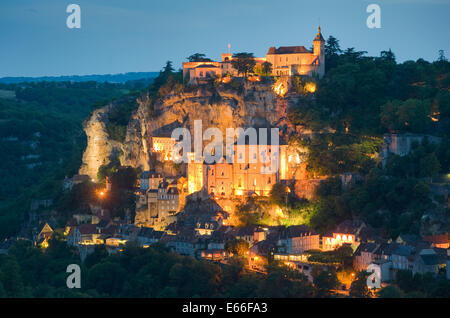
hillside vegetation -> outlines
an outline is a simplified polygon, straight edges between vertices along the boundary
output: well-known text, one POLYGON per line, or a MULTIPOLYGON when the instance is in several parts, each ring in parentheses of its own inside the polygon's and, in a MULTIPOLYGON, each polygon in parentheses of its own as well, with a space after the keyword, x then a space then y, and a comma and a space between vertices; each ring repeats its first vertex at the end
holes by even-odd
POLYGON ((131 93, 135 88, 134 83, 122 84, 117 84, 89 82, 78 83, 62 82, 38 82, 40 83, 0 84, 0 152, 2 156, 0 163, 0 178, 2 182, 0 189, 0 237, 8 236, 17 232, 29 209, 31 199, 56 199, 60 193, 63 179, 76 173, 81 163, 82 152, 86 145, 86 137, 82 129, 82 121, 89 115, 91 111, 122 95, 131 93))

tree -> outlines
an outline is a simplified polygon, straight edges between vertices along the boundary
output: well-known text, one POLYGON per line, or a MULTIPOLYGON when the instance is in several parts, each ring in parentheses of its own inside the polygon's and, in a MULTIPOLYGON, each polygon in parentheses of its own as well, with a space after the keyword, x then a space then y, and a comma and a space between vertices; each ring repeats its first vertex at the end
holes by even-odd
POLYGON ((186 59, 190 62, 206 62, 213 61, 209 58, 207 58, 205 54, 200 53, 196 53, 191 55, 186 59))
POLYGON ((413 274, 411 270, 399 270, 397 273, 396 278, 396 282, 399 288, 404 291, 407 292, 413 291, 416 289, 417 285, 414 279, 414 278, 413 274))
POLYGON ((272 74, 272 63, 271 63, 267 61, 266 60, 263 64, 262 62, 262 69, 263 75, 267 76, 272 74))
POLYGON ((331 290, 338 288, 339 282, 335 271, 323 270, 325 271, 322 271, 316 276, 313 279, 314 284, 317 289, 318 295, 320 297, 326 297, 330 296, 331 290))
POLYGON ((425 177, 430 177, 432 178, 437 176, 440 170, 440 163, 436 156, 434 152, 428 154, 422 158, 421 158, 419 162, 419 166, 420 176, 425 177))
POLYGON ((354 63, 358 61, 361 57, 367 53, 367 51, 356 51, 354 47, 350 48, 348 48, 344 51, 342 55, 346 61, 354 63))
POLYGON ((403 291, 396 286, 394 285, 389 285, 379 290, 377 294, 379 298, 400 298, 404 297, 404 295, 403 291))
POLYGON ((338 62, 339 54, 343 53, 340 47, 339 42, 336 38, 330 35, 326 42, 325 47, 325 56, 326 64, 325 66, 327 71, 337 66, 338 62))
POLYGON ((237 70, 238 74, 241 74, 245 76, 250 72, 252 72, 256 64, 256 62, 254 58, 253 53, 241 52, 243 53, 237 53, 233 55, 233 59, 231 61, 232 66, 237 70))
POLYGON ((423 132, 427 125, 431 123, 429 116, 431 109, 429 101, 414 99, 409 99, 403 102, 398 100, 393 100, 388 102, 381 107, 381 112, 380 117, 382 125, 389 130, 403 130, 415 132, 423 132))
POLYGON ((388 51, 381 51, 380 56, 380 57, 383 61, 387 61, 392 62, 395 64, 395 55, 390 48, 388 51))
POLYGON ((244 255, 248 252, 249 248, 248 242, 244 240, 240 239, 235 239, 233 240, 227 241, 225 244, 225 249, 226 251, 235 255, 243 256, 244 255))
POLYGON ((162 73, 165 74, 170 74, 174 72, 173 64, 172 61, 167 61, 166 64, 163 69, 162 73))
POLYGON ((438 51, 439 55, 438 58, 438 62, 446 62, 448 61, 445 55, 444 50, 443 51, 442 49, 438 51))
POLYGON ((272 187, 272 188, 269 194, 270 200, 273 204, 275 204, 279 206, 284 206, 286 202, 286 198, 288 194, 288 187, 285 185, 281 183, 275 183, 272 187))
POLYGON ((137 181, 137 170, 131 167, 119 167, 111 176, 111 183, 113 188, 116 189, 132 190, 135 186, 137 181))
POLYGON ((114 296, 119 296, 122 290, 124 283, 126 280, 127 273, 123 267, 119 264, 115 262, 109 262, 99 263, 95 265, 89 270, 88 275, 89 288, 95 288, 98 292, 114 296))
POLYGON ((299 272, 300 271, 290 269, 285 266, 280 266, 276 264, 267 265, 267 275, 260 283, 255 296, 258 297, 285 298, 313 297, 314 293, 314 289, 312 285, 304 274, 299 272))
POLYGON ((327 40, 325 46, 325 55, 328 57, 339 55, 342 51, 339 44, 339 40, 334 37, 330 35, 327 40))
POLYGON ((352 262, 353 250, 351 246, 347 245, 342 245, 344 246, 339 247, 335 252, 336 257, 341 263, 345 268, 351 268, 352 266, 352 262))
POLYGON ((369 273, 362 271, 357 274, 356 279, 352 282, 350 287, 349 294, 351 297, 360 298, 367 298, 371 297, 372 294, 367 285, 367 278, 369 274, 369 273))

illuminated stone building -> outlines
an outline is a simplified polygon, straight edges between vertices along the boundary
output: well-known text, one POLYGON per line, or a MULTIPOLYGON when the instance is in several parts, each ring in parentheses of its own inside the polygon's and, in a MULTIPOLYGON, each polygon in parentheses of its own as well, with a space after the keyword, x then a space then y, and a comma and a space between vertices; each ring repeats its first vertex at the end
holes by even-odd
POLYGON ((190 194, 204 190, 210 195, 220 199, 225 199, 234 196, 245 196, 253 194, 264 196, 268 196, 274 184, 278 182, 303 178, 305 173, 304 154, 301 149, 283 143, 279 146, 271 145, 259 145, 246 143, 246 145, 233 145, 233 158, 232 162, 228 162, 225 156, 217 162, 209 164, 203 160, 195 162, 194 157, 194 153, 189 153, 189 162, 187 167, 188 187, 188 193, 190 194))
POLYGON ((188 153, 188 158, 189 162, 187 167, 188 187, 188 193, 190 194, 201 191, 203 189, 204 183, 206 180, 206 167, 203 162, 203 157, 200 161, 195 160, 194 155, 196 154, 192 153, 188 153))
POLYGON ((176 221, 177 216, 176 215, 180 208, 180 203, 179 194, 176 183, 169 183, 166 181, 161 181, 157 189, 149 189, 138 197, 136 208, 135 226, 144 226, 162 228, 176 221))
POLYGON ((226 158, 222 158, 219 162, 212 164, 205 164, 206 168, 207 188, 210 195, 221 197, 228 197, 231 195, 239 196, 253 194, 268 196, 273 185, 281 180, 285 180, 287 176, 287 145, 278 145, 280 146, 266 145, 260 147, 253 145, 245 144, 247 145, 234 145, 233 163, 227 162, 226 158), (272 160, 267 162, 266 158, 270 158, 272 160))
POLYGON ((139 181, 139 186, 141 190, 156 189, 158 189, 159 185, 163 180, 163 176, 160 174, 155 173, 150 171, 143 171, 140 176, 139 181))
POLYGON ((353 233, 336 233, 334 232, 322 237, 322 250, 326 251, 331 250, 333 250, 340 247, 345 243, 350 244, 354 244, 355 242, 355 237, 353 233))
MULTIPOLYGON (((289 76, 296 75, 306 75, 310 76, 315 75, 322 77, 325 72, 325 54, 324 50, 325 42, 319 26, 317 34, 313 41, 313 51, 308 50, 303 46, 283 46, 278 48, 270 47, 265 57, 255 57, 256 65, 260 65, 266 61, 272 63, 272 75, 277 76, 285 75, 289 76)), ((238 76, 237 72, 232 66, 231 62, 233 58, 232 53, 223 53, 220 62, 212 61, 183 62, 183 77, 188 78, 192 81, 225 76, 226 75, 238 76)))
POLYGON ((273 47, 269 48, 266 57, 266 61, 272 63, 272 74, 276 76, 285 75, 311 75, 316 74, 321 78, 325 72, 325 54, 324 49, 325 41, 321 33, 321 30, 319 26, 317 34, 313 41, 313 51, 311 52, 303 46, 284 46, 277 48, 273 47))
POLYGON ((367 228, 364 222, 357 220, 353 221, 347 220, 338 225, 335 230, 332 231, 322 237, 322 250, 327 251, 336 249, 340 247, 345 244, 349 245, 355 250, 360 244, 358 236, 364 230, 367 228))
POLYGON ((302 253, 309 250, 315 250, 319 249, 319 234, 304 225, 296 225, 285 228, 281 228, 278 233, 277 242, 278 251, 283 252, 289 254, 297 254, 302 253))
POLYGON ((152 152, 157 154, 159 158, 156 158, 160 161, 173 161, 172 154, 174 146, 176 143, 175 139, 174 139, 170 137, 161 137, 153 136, 152 138, 151 136, 152 144, 152 152))

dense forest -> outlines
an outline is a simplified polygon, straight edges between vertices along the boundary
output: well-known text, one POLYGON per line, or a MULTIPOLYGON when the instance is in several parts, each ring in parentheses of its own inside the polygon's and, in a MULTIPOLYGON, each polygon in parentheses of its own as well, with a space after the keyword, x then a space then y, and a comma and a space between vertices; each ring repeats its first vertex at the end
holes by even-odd
POLYGON ((71 176, 77 172, 81 163, 82 153, 86 145, 86 137, 82 129, 82 121, 89 116, 90 112, 108 102, 127 94, 133 95, 138 90, 143 88, 143 84, 138 81, 119 84, 88 82, 47 82, 12 84, 0 84, 0 150, 2 157, 0 164, 0 177, 2 181, 0 188, 0 237, 7 237, 17 232, 29 209, 31 199, 55 199, 61 191, 62 181, 65 176, 71 176))
MULTIPOLYGON (((313 285, 304 274, 273 262, 267 268, 267 275, 247 271, 244 266, 244 260, 239 256, 233 257, 227 265, 216 264, 171 252, 163 245, 157 244, 144 250, 129 242, 121 253, 109 255, 104 247, 98 247, 95 252, 89 255, 81 266, 81 289, 68 289, 66 285, 67 274, 66 270, 67 264, 79 264, 79 256, 74 249, 68 247, 65 241, 56 236, 50 242, 48 250, 32 247, 28 241, 20 241, 13 246, 8 255, 0 255, 0 297, 131 297, 135 298, 150 297, 164 298, 220 297, 255 298, 265 297, 284 298, 330 297, 335 289, 339 287, 339 281, 335 270, 317 269, 313 271, 313 285)), ((378 297, 447 297, 450 292, 450 281, 442 277, 434 277, 430 275, 412 275, 410 271, 400 271, 394 284, 377 291, 378 297)), ((373 293, 367 288, 365 273, 361 273, 350 287, 350 296, 355 297, 370 297, 373 293)))

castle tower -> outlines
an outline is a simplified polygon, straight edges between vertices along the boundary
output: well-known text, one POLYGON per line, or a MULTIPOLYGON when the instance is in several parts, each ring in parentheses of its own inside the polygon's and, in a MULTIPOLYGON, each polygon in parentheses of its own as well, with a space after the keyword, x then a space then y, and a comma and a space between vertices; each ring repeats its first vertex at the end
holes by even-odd
POLYGON ((313 53, 318 59, 319 66, 318 73, 319 77, 323 76, 325 72, 325 41, 321 33, 321 29, 319 25, 318 27, 318 31, 313 41, 313 53))
POLYGON ((324 49, 325 41, 321 33, 321 29, 319 25, 317 34, 313 41, 313 51, 314 55, 322 57, 324 54, 324 49))

